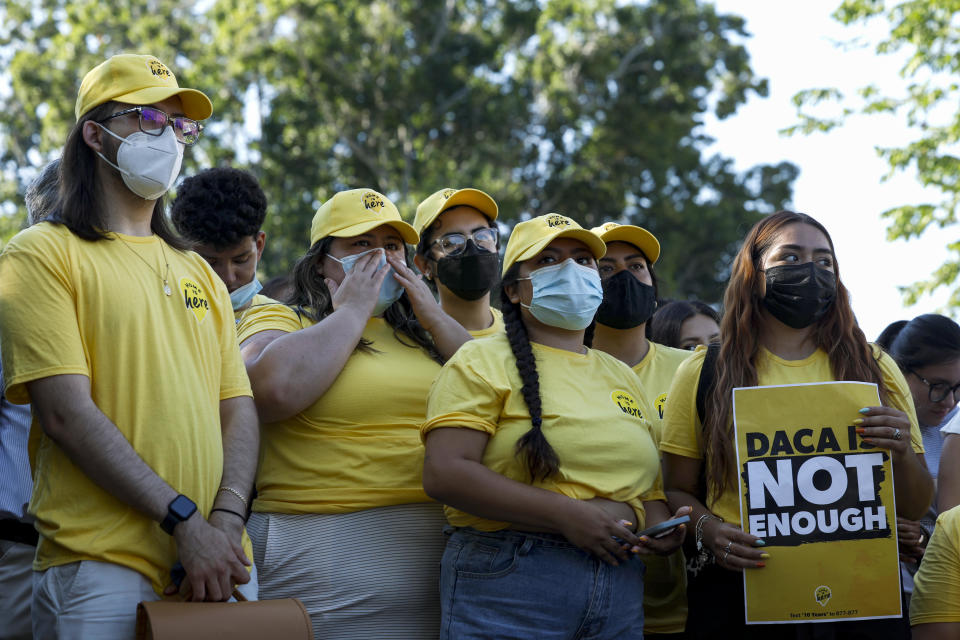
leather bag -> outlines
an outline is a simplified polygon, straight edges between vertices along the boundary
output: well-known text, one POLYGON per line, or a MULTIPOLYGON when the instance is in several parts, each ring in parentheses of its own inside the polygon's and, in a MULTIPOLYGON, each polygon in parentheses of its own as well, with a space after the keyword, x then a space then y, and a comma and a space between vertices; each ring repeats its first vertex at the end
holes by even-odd
POLYGON ((159 601, 139 603, 137 608, 136 635, 137 640, 241 640, 269 638, 288 640, 312 640, 313 634, 310 618, 303 604, 294 598, 272 600, 229 602, 181 602, 159 601))

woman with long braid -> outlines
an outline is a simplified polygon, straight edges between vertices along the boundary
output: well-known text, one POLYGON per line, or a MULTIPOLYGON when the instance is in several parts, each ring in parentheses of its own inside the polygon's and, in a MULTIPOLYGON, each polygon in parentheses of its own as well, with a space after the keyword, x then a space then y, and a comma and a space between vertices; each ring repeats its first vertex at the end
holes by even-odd
POLYGON ((639 380, 626 365, 610 355, 583 347, 583 335, 603 298, 596 260, 606 252, 602 240, 563 215, 549 214, 517 224, 506 248, 501 296, 505 333, 465 343, 444 367, 431 389, 422 436, 425 442, 424 486, 428 494, 445 504, 446 517, 453 527, 441 565, 441 638, 643 638, 643 564, 634 554, 668 553, 679 547, 685 532, 681 525, 662 538, 638 536, 633 531, 670 518, 661 488, 658 455, 650 421, 651 411, 639 380))

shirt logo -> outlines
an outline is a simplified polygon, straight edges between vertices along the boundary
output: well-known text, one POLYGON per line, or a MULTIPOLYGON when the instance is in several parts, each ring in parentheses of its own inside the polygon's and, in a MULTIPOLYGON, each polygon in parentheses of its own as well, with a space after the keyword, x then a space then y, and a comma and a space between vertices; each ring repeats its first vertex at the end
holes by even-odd
POLYGON ((664 409, 667 397, 667 393, 661 393, 656 399, 656 410, 661 421, 664 417, 664 409))
POLYGON ((368 192, 363 195, 363 203, 365 208, 369 210, 373 210, 378 213, 385 205, 383 198, 378 194, 374 192, 368 192))
POLYGON ((614 390, 611 395, 611 399, 622 412, 642 420, 644 417, 638 404, 630 394, 622 390, 614 390))
POLYGON ((202 323, 210 309, 208 298, 202 288, 193 280, 184 276, 179 282, 181 292, 187 309, 193 312, 198 322, 202 323))
POLYGON ((151 73, 155 76, 166 79, 174 76, 159 60, 154 59, 149 61, 148 65, 151 73))

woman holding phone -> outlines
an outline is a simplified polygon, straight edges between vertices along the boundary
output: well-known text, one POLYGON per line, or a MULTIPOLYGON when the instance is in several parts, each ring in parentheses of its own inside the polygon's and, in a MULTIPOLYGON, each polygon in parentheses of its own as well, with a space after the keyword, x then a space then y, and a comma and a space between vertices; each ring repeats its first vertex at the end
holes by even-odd
MULTIPOLYGON (((739 488, 732 432, 732 389, 741 387, 850 380, 877 383, 882 404, 862 409, 858 418, 864 441, 886 450, 892 458, 898 514, 916 520, 928 509, 934 486, 923 462, 919 431, 908 385, 891 357, 869 344, 854 319, 830 236, 821 224, 806 214, 783 211, 765 217, 750 230, 734 262, 724 301, 725 312, 712 386, 705 398, 703 425, 698 415, 696 397, 706 349, 700 348, 679 369, 670 390, 662 443, 666 487, 681 504, 692 504, 694 540, 715 558, 690 583, 687 634, 694 638, 723 637, 754 638, 809 633, 803 625, 745 625, 741 571, 763 570, 768 553, 759 538, 740 530, 739 488)), ((829 637, 898 637, 897 621, 834 622, 817 629, 829 637)))
POLYGON ((441 565, 441 638, 643 638, 643 566, 635 553, 668 553, 680 546, 685 527, 675 527, 662 537, 638 537, 634 531, 670 518, 660 487, 659 463, 650 420, 651 411, 638 378, 619 360, 583 345, 584 330, 591 322, 603 297, 596 260, 606 252, 602 240, 563 215, 549 213, 518 224, 509 239, 504 260, 501 296, 505 333, 465 344, 444 367, 430 391, 426 423, 420 428, 425 443, 424 486, 428 494, 447 505, 445 514, 453 527, 441 565))

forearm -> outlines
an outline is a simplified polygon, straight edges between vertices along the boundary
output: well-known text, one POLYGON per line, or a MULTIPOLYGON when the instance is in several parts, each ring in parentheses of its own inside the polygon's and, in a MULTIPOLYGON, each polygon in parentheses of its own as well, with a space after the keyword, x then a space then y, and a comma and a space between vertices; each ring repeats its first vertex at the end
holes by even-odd
POLYGON ((893 461, 897 510, 899 515, 912 520, 918 520, 927 512, 933 497, 934 488, 932 478, 918 456, 911 449, 893 461))
POLYGON ((106 492, 158 522, 166 516, 169 503, 179 494, 144 462, 121 432, 95 404, 89 395, 89 380, 84 376, 57 376, 29 383, 28 388, 41 426, 46 434, 86 476, 106 492))
POLYGON ((954 434, 948 434, 944 441, 939 464, 937 488, 937 511, 942 513, 960 504, 960 435, 954 434))
POLYGON ((282 335, 269 342, 256 357, 245 360, 260 420, 265 423, 275 422, 294 416, 308 407, 324 394, 337 378, 362 337, 367 320, 349 307, 342 307, 311 327, 282 335))
POLYGON ((438 501, 482 518, 506 522, 539 530, 560 532, 564 510, 572 499, 561 494, 515 481, 491 470, 479 462, 463 459, 447 460, 441 465, 435 465, 427 458, 424 471, 424 487, 428 494, 438 501))
POLYGON ((473 338, 466 329, 450 316, 438 308, 440 312, 427 329, 433 338, 438 351, 444 360, 448 360, 459 348, 463 344, 473 338))
POLYGON ((224 457, 221 487, 228 487, 242 493, 246 503, 230 491, 218 491, 214 504, 214 508, 224 508, 244 514, 249 506, 258 459, 259 437, 259 424, 256 410, 251 397, 243 396, 220 401, 221 425, 224 457))

